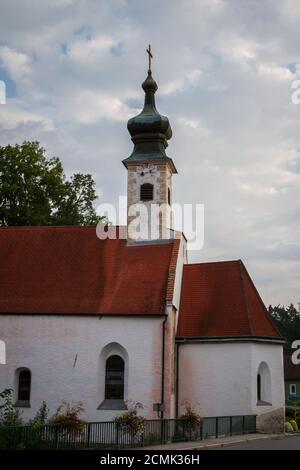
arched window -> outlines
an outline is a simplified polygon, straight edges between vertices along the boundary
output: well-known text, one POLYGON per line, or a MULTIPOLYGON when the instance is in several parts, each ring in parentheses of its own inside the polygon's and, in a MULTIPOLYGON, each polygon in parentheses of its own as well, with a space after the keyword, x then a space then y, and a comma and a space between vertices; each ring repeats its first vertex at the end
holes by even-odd
POLYGON ((168 204, 171 205, 171 192, 169 187, 168 190, 168 204))
POLYGON ((149 183, 145 183, 141 185, 140 190, 140 200, 143 201, 148 201, 153 200, 153 185, 149 183))
POLYGON ((257 405, 267 406, 271 404, 272 398, 271 379, 271 375, 269 367, 266 362, 261 362, 258 368, 257 375, 257 405))
POLYGON ((106 364, 105 389, 105 399, 114 400, 124 400, 124 360, 120 356, 116 355, 112 355, 107 359, 106 364))
POLYGON ((18 373, 18 390, 17 399, 20 404, 25 403, 29 403, 30 401, 31 378, 31 373, 29 369, 20 369, 18 373))
POLYGON ((257 376, 257 400, 258 402, 261 401, 261 376, 259 373, 257 376))

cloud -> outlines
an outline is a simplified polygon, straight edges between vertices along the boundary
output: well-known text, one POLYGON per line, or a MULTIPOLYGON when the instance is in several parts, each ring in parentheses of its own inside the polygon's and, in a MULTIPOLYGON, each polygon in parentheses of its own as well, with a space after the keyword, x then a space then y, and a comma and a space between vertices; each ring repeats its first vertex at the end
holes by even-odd
POLYGON ((202 74, 202 71, 198 69, 195 69, 188 72, 184 77, 173 80, 161 85, 159 90, 161 95, 169 95, 177 92, 181 92, 190 87, 196 86, 199 81, 202 74))
POLYGON ((19 51, 13 49, 7 46, 0 46, 0 58, 3 66, 8 72, 13 80, 17 82, 26 80, 30 77, 32 72, 31 65, 31 60, 29 56, 19 51))
POLYGON ((72 44, 67 46, 66 55, 73 61, 79 64, 86 64, 89 62, 94 61, 98 59, 105 53, 111 50, 114 46, 117 47, 117 42, 113 38, 106 36, 97 36, 93 38, 76 39, 72 44))
POLYGON ((54 127, 51 119, 36 113, 23 109, 21 104, 16 100, 8 100, 6 105, 0 107, 0 129, 5 130, 11 130, 16 129, 20 126, 23 126, 27 124, 34 124, 37 129, 41 129, 45 131, 53 130, 54 127))
POLYGON ((106 95, 99 92, 83 91, 75 98, 75 109, 73 109, 73 115, 77 122, 87 125, 95 123, 101 119, 105 119, 116 122, 122 122, 126 121, 137 113, 138 110, 129 108, 129 107, 116 97, 106 95))
POLYGON ((257 65, 257 69, 259 74, 271 78, 273 78, 281 80, 289 80, 291 81, 293 79, 294 75, 289 68, 276 65, 272 64, 262 63, 257 65))
POLYGON ((151 42, 153 53, 153 75, 159 86, 156 99, 158 109, 170 119, 174 134, 166 152, 174 159, 178 172, 174 182, 174 199, 179 202, 205 203, 205 245, 203 251, 190 253, 190 261, 243 258, 266 303, 286 303, 299 301, 300 268, 298 242, 300 234, 299 106, 291 104, 291 81, 299 76, 299 0, 284 0, 277 2, 254 0, 250 3, 216 0, 152 0, 148 3, 137 0, 59 0, 39 2, 35 0, 2 0, 0 24, 0 80, 11 78, 16 84, 15 99, 9 98, 6 105, 0 105, 0 144, 19 142, 26 138, 40 140, 50 155, 59 155, 68 174, 76 171, 93 173, 104 202, 116 202, 119 194, 126 194, 126 172, 120 161, 131 153, 132 143, 126 127, 127 119, 138 112, 143 104, 144 95, 141 85, 147 73, 146 47, 151 42))

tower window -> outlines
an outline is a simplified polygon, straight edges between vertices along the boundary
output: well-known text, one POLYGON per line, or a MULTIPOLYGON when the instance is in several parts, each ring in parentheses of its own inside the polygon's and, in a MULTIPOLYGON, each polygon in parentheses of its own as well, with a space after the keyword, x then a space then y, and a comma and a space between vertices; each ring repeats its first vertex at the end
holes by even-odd
POLYGON ((141 185, 140 190, 140 200, 143 201, 148 201, 153 200, 153 185, 149 183, 145 183, 141 185))
POLYGON ((106 362, 105 392, 105 399, 114 400, 124 400, 124 361, 121 357, 117 355, 113 355, 108 358, 106 362))
POLYGON ((171 192, 169 187, 168 190, 168 204, 171 205, 171 192))

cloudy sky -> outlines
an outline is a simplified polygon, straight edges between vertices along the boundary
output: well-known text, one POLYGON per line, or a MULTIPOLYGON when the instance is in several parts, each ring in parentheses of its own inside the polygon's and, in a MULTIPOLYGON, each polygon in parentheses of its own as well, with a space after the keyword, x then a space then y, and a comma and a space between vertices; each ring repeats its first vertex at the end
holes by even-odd
POLYGON ((300 0, 30 0, 0 0, 0 78, 7 83, 7 104, 0 106, 0 145, 20 143, 24 140, 39 140, 50 155, 60 156, 68 175, 74 172, 88 172, 94 175, 101 202, 117 202, 119 194, 126 194, 126 171, 120 161, 130 154, 132 146, 126 126, 127 120, 141 108, 144 95, 140 85, 146 75, 147 63, 145 49, 150 41, 154 53, 153 74, 158 83, 157 108, 169 117, 173 130, 168 152, 177 166, 178 174, 174 178, 174 201, 184 203, 203 203, 205 207, 205 244, 203 249, 190 253, 190 262, 243 259, 266 304, 300 302, 300 107, 291 102, 292 81, 300 78, 300 0))

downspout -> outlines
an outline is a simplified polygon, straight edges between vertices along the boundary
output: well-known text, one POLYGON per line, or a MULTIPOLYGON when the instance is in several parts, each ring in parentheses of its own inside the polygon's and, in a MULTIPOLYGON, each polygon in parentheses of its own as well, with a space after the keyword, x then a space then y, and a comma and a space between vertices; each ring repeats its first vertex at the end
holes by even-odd
POLYGON ((175 418, 178 418, 179 410, 179 349, 180 343, 177 343, 176 346, 176 375, 175 394, 176 394, 175 401, 175 418))
POLYGON ((165 332, 165 328, 167 319, 167 315, 165 315, 165 318, 162 324, 162 357, 161 361, 162 365, 161 387, 161 403, 162 407, 161 414, 161 419, 164 419, 164 408, 163 410, 164 404, 164 398, 165 378, 165 332))

